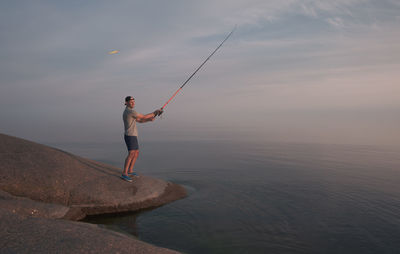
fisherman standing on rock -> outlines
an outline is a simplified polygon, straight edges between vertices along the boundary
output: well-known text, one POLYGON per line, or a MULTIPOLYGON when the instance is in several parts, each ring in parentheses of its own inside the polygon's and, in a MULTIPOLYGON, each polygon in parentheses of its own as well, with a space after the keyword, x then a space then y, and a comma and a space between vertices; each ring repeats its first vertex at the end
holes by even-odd
MULTIPOLYGON (((151 113, 144 115, 137 113, 134 109, 135 101, 133 97, 129 96, 125 97, 125 102, 126 108, 123 114, 123 117, 125 129, 125 140, 129 153, 126 159, 123 173, 120 178, 130 182, 133 180, 129 177, 137 174, 133 172, 133 168, 139 153, 137 135, 136 122, 142 123, 150 121, 154 121, 155 117, 161 115, 163 112, 163 110, 167 105, 183 88, 189 81, 201 68, 214 54, 234 32, 236 28, 236 25, 235 27, 222 42, 202 63, 191 75, 173 95, 161 108, 151 113)), ((113 54, 118 53, 118 51, 112 51, 109 53, 113 54)))
POLYGON ((139 113, 134 110, 135 103, 135 99, 131 96, 127 96, 125 99, 125 103, 126 107, 123 113, 124 128, 125 130, 124 135, 124 139, 128 150, 128 154, 125 160, 123 174, 122 172, 121 178, 129 182, 133 182, 131 176, 136 176, 137 174, 133 170, 136 161, 139 153, 138 137, 136 122, 143 123, 151 121, 154 121, 156 116, 161 115, 162 110, 157 110, 151 113, 144 115, 139 113))

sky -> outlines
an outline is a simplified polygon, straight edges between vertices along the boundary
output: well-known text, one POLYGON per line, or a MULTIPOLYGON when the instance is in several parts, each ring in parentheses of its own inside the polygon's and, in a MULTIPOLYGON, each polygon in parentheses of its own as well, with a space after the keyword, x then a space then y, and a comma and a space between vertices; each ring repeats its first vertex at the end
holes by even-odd
POLYGON ((136 100, 136 111, 145 114, 161 107, 236 25, 234 34, 193 78, 165 109, 162 119, 139 126, 139 140, 233 140, 271 142, 295 142, 400 146, 400 0, 340 0, 334 1, 312 0, 218 0, 189 1, 177 0, 164 1, 144 0, 121 1, 1 0, 0 8, 0 132, 40 142, 119 142, 123 131, 122 114, 125 96, 132 95, 136 100), (119 54, 106 54, 112 50, 119 50, 119 54))

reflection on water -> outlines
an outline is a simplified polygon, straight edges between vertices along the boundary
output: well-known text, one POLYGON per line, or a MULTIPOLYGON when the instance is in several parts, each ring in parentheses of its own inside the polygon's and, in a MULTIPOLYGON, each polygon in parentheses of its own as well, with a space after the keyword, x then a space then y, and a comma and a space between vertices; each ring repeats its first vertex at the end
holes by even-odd
MULTIPOLYGON (((188 253, 398 253, 400 246, 398 239, 400 232, 400 152, 393 149, 364 146, 299 144, 238 144, 227 142, 204 142, 153 143, 144 143, 141 148, 141 157, 136 168, 141 173, 183 184, 189 191, 188 197, 156 209, 138 214, 129 214, 96 218, 94 222, 106 225, 110 228, 134 235, 147 242, 188 253)), ((124 154, 123 147, 108 145, 101 148, 110 150, 111 154, 101 157, 95 151, 89 156, 121 167, 124 154)))

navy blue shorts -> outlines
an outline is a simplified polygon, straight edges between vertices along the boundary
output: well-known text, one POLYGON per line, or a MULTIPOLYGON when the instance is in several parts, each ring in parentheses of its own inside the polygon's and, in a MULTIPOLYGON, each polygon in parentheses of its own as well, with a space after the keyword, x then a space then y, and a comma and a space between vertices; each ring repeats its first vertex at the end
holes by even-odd
POLYGON ((124 135, 124 138, 128 151, 133 150, 138 150, 139 148, 137 136, 130 136, 124 135))

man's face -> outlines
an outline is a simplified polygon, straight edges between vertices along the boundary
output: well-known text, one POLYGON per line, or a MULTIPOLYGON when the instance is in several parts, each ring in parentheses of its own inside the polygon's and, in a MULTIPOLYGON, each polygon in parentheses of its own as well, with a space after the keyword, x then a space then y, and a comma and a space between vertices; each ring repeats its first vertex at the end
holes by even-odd
POLYGON ((132 99, 127 102, 126 103, 127 106, 131 108, 133 108, 135 104, 135 100, 133 99, 132 99))

